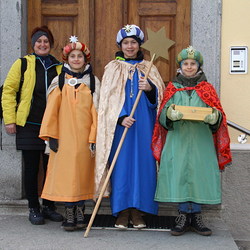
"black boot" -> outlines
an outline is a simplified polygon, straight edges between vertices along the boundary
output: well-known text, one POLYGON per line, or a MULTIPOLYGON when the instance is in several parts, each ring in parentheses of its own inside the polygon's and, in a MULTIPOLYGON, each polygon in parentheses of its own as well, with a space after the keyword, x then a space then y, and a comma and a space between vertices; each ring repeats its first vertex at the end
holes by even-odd
POLYGON ((40 213, 40 209, 39 207, 37 208, 30 208, 29 211, 29 218, 30 222, 34 225, 41 225, 45 223, 44 218, 41 212, 40 213))
POLYGON ((60 222, 63 220, 63 216, 60 214, 56 212, 56 207, 54 206, 44 206, 42 210, 42 213, 45 219, 50 219, 51 221, 60 222))
POLYGON ((63 228, 67 231, 74 231, 76 229, 75 218, 75 207, 73 206, 66 206, 65 209, 65 219, 62 225, 63 228))
POLYGON ((82 229, 82 228, 86 227, 86 224, 84 224, 84 213, 85 207, 84 205, 82 206, 76 206, 75 217, 76 222, 76 226, 78 229, 82 229))
POLYGON ((190 214, 180 212, 179 216, 177 217, 175 221, 176 221, 176 224, 174 228, 172 229, 171 230, 171 235, 175 236, 179 236, 183 234, 187 231, 189 230, 190 222, 190 214))
POLYGON ((212 231, 204 225, 202 218, 202 217, 201 213, 192 213, 191 216, 191 222, 190 227, 192 231, 194 231, 199 234, 205 236, 210 236, 212 233, 212 231))

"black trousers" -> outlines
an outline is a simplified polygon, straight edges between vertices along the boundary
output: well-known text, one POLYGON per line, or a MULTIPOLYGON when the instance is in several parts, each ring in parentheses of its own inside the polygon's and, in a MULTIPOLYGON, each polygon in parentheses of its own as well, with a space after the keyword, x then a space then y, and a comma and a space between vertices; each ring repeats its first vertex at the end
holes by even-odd
MULTIPOLYGON (((48 159, 48 155, 44 154, 44 151, 38 150, 22 150, 22 152, 24 163, 24 182, 26 197, 28 201, 28 204, 29 208, 37 208, 40 206, 38 192, 38 177, 39 167, 41 160, 42 160, 44 172, 46 174, 48 159)), ((43 203, 44 206, 53 206, 55 202, 43 199, 42 203, 43 203)))

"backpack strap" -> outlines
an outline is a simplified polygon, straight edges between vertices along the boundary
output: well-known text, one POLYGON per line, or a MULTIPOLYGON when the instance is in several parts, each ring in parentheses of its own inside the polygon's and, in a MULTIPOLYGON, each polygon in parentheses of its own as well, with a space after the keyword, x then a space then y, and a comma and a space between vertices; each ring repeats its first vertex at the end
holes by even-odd
POLYGON ((24 74, 27 68, 27 59, 23 57, 19 59, 21 59, 21 72, 20 85, 19 90, 20 92, 24 79, 24 74))
POLYGON ((58 84, 61 91, 62 91, 63 86, 64 86, 65 72, 63 71, 59 74, 58 79, 59 77, 58 84))
POLYGON ((90 86, 91 94, 92 96, 95 91, 95 77, 91 71, 90 76, 90 86))
POLYGON ((19 92, 18 90, 16 98, 18 104, 20 100, 20 95, 24 80, 24 74, 27 68, 27 59, 23 57, 19 59, 21 59, 21 74, 19 88, 19 92))

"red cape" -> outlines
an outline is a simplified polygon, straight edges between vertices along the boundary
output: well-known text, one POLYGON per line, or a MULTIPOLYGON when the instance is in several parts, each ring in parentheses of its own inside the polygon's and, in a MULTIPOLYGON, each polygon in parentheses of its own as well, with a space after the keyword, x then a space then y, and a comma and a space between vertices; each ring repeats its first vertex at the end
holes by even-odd
POLYGON ((214 107, 221 112, 222 116, 222 121, 220 126, 216 133, 213 134, 214 140, 214 144, 216 149, 219 167, 222 170, 224 170, 226 164, 231 163, 232 159, 230 148, 230 141, 227 124, 226 116, 221 105, 220 101, 214 88, 209 82, 203 81, 198 84, 194 87, 178 88, 178 89, 174 86, 172 82, 169 83, 164 92, 164 96, 158 113, 157 118, 154 129, 152 141, 152 148, 153 154, 156 160, 160 161, 161 154, 166 138, 167 134, 167 130, 160 125, 159 120, 159 116, 163 108, 170 98, 178 91, 195 90, 200 98, 210 107, 214 107))

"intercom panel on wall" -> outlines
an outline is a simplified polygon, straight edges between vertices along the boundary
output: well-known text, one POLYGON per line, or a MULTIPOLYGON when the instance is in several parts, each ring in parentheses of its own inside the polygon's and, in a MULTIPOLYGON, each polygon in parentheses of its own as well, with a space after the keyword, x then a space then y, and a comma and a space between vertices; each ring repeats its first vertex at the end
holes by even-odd
POLYGON ((246 46, 233 46, 231 47, 230 48, 230 74, 247 74, 248 60, 248 47, 246 46))

